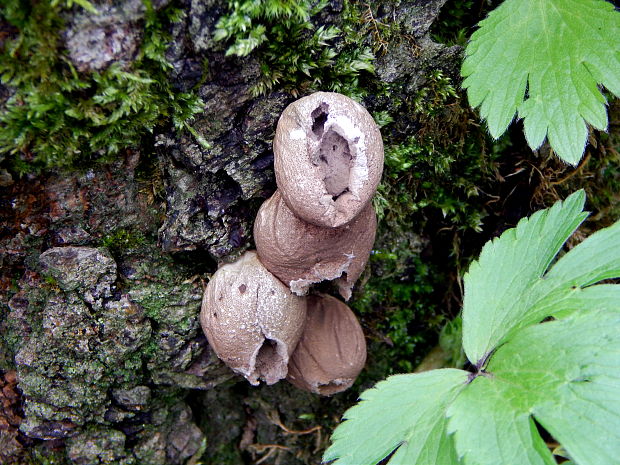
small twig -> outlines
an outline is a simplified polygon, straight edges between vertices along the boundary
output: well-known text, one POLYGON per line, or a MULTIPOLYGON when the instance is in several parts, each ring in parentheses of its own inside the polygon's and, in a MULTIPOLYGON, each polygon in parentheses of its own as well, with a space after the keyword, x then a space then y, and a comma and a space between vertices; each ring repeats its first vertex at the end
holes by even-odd
POLYGON ((524 171, 526 169, 523 167, 519 167, 521 168, 518 168, 513 172, 509 174, 504 176, 504 178, 507 178, 518 174, 524 171))
POLYGON ((365 4, 367 10, 364 15, 364 20, 372 25, 372 29, 373 29, 371 33, 375 41, 379 44, 377 48, 383 56, 387 51, 387 47, 388 43, 383 38, 379 30, 378 25, 386 26, 386 24, 377 21, 373 14, 372 9, 370 3, 365 4))
POLYGON ((319 426, 319 429, 317 429, 317 433, 315 443, 315 448, 313 451, 314 454, 318 453, 322 448, 323 450, 322 441, 322 431, 319 426))
POLYGON ((550 185, 558 185, 563 183, 569 179, 574 176, 587 164, 589 160, 591 155, 589 151, 577 167, 571 172, 567 175, 560 179, 556 181, 552 181, 551 180, 550 185))
POLYGON ((303 435, 310 434, 316 431, 320 431, 322 426, 318 425, 305 430, 294 430, 290 429, 283 424, 279 416, 279 413, 275 410, 271 410, 273 411, 268 412, 267 416, 270 421, 275 425, 281 428, 285 433, 295 435, 303 435))
POLYGON ((181 283, 184 284, 192 284, 199 280, 201 280, 202 282, 201 276, 197 274, 196 274, 188 278, 181 283))
POLYGON ((253 444, 248 446, 256 452, 261 453, 267 451, 267 453, 257 461, 254 464, 259 465, 267 460, 272 456, 279 450, 291 451, 292 450, 288 447, 276 444, 253 444))

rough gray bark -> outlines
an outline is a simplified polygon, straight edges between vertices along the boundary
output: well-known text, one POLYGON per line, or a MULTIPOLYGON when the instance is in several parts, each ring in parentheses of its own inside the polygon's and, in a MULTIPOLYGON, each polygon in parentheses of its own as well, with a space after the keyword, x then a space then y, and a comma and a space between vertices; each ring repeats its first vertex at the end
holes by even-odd
MULTIPOLYGON (((188 16, 174 28, 169 58, 175 67, 170 77, 184 90, 201 81, 201 62, 208 57, 211 71, 198 90, 207 107, 192 125, 212 146, 204 149, 190 134, 170 131, 155 135, 154 146, 129 150, 123 160, 83 172, 62 172, 15 180, 0 193, 3 227, 0 237, 3 293, 0 330, 5 342, 0 345, 0 370, 17 373, 22 421, 18 428, 31 446, 63 449, 67 463, 180 464, 205 452, 223 463, 249 463, 270 453, 274 464, 317 463, 330 431, 307 428, 318 423, 333 424, 355 397, 355 392, 324 400, 282 383, 272 387, 250 388, 215 357, 201 332, 198 319, 205 278, 216 269, 216 260, 229 260, 252 245, 252 225, 260 203, 275 191, 271 142, 278 116, 294 96, 279 91, 254 99, 248 91, 258 78, 258 63, 253 59, 224 58, 222 44, 212 42, 214 24, 225 9, 225 2, 191 0, 183 4, 188 16), (156 166, 140 160, 153 150, 158 154, 156 166), (299 420, 301 414, 317 419, 315 423, 299 420), (165 204, 160 201, 161 182, 165 204)), ((394 84, 403 96, 419 90, 429 70, 440 68, 454 74, 460 50, 432 43, 428 30, 445 0, 401 2, 394 14, 417 45, 403 41, 393 44, 377 62, 377 78, 394 84)), ((145 13, 140 2, 129 0, 101 8, 101 16, 75 15, 65 36, 69 54, 80 70, 96 69, 130 60, 140 37, 135 27, 145 13), (99 50, 80 37, 106 37, 111 43, 99 50)), ((396 131, 412 129, 417 123, 398 109, 397 99, 370 95, 364 103, 371 110, 388 110, 397 116, 396 131)))

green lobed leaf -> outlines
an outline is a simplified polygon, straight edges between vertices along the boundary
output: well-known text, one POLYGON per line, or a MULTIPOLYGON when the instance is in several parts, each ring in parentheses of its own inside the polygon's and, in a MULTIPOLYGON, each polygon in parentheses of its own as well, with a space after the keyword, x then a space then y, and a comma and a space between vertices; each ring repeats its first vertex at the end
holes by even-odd
POLYGON ((583 155, 588 133, 586 122, 601 131, 607 128, 606 101, 597 85, 602 85, 620 97, 620 17, 612 4, 603 0, 506 0, 480 23, 480 28, 472 35, 461 70, 471 107, 479 107, 482 118, 486 120, 491 135, 496 138, 503 134, 517 113, 524 121, 525 136, 531 149, 537 149, 546 137, 559 157, 568 163, 577 164, 583 155))
POLYGON ((605 279, 620 277, 620 222, 616 222, 614 225, 596 232, 575 247, 568 253, 562 257, 558 261, 549 272, 546 277, 550 279, 559 279, 571 285, 583 287, 605 279))
POLYGON ((522 318, 507 333, 504 338, 509 338, 513 332, 525 326, 537 323, 550 316, 558 318, 578 310, 578 304, 583 308, 614 309, 620 304, 615 299, 619 288, 607 285, 591 286, 591 284, 607 279, 620 277, 620 221, 611 226, 596 232, 560 258, 544 276, 533 284, 523 300, 527 309, 522 318))
POLYGON ((620 311, 615 311, 583 310, 565 319, 527 327, 515 334, 513 338, 496 351, 488 365, 487 373, 480 375, 460 393, 448 410, 450 432, 454 434, 456 449, 466 465, 503 465, 514 464, 525 465, 552 464, 551 455, 542 442, 532 420, 532 416, 560 442, 578 465, 620 465, 620 311))
POLYGON ((448 428, 450 434, 454 434, 456 448, 465 465, 510 465, 514 464, 525 465, 555 465, 556 463, 536 429, 523 398, 519 396, 506 396, 505 380, 478 377, 458 396, 447 412, 449 417, 448 428))
POLYGON ((459 465, 451 439, 446 432, 446 422, 445 411, 454 398, 466 385, 469 373, 456 369, 441 369, 418 374, 394 375, 361 394, 361 402, 347 411, 344 416, 345 421, 338 426, 332 436, 332 444, 324 454, 323 461, 335 460, 334 465, 373 465, 392 454, 388 465, 459 465))
POLYGON ((464 277, 465 290, 463 305, 463 346, 466 354, 471 363, 479 366, 498 345, 510 331, 522 321, 530 308, 528 292, 544 274, 552 260, 572 233, 588 215, 582 211, 585 200, 585 192, 579 191, 570 196, 563 202, 558 202, 549 209, 540 211, 520 221, 516 228, 507 230, 498 238, 485 244, 477 261, 473 262, 464 277))
POLYGON ((620 284, 593 284, 603 279, 620 277, 620 222, 593 234, 560 258, 551 269, 546 270, 564 242, 585 217, 583 190, 548 209, 538 212, 487 244, 465 277, 465 296, 463 314, 463 336, 466 353, 477 365, 474 374, 452 369, 392 377, 362 395, 362 402, 345 413, 346 421, 337 428, 324 459, 347 465, 373 465, 387 457, 389 465, 515 465, 551 465, 557 463, 538 431, 538 423, 558 440, 576 465, 620 465, 620 284), (547 315, 560 319, 540 323, 547 315))
POLYGON ((556 318, 564 318, 585 308, 603 310, 620 311, 620 285, 614 284, 602 284, 585 288, 577 287, 568 290, 562 288, 557 291, 547 294, 541 301, 537 303, 533 311, 536 315, 535 319, 540 321, 541 315, 548 316, 552 315, 556 318))

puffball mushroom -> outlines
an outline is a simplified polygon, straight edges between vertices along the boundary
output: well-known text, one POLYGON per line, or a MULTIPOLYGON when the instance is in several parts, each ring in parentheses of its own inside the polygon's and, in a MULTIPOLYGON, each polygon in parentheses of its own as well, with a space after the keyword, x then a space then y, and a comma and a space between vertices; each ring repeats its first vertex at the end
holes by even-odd
POLYGON ((304 326, 306 314, 306 299, 295 295, 262 265, 254 251, 248 251, 235 262, 220 267, 212 277, 208 284, 203 297, 200 319, 203 330, 211 346, 219 358, 225 362, 230 368, 244 376, 251 384, 258 385, 261 378, 268 384, 273 384, 286 377, 289 358, 298 343, 304 326))
POLYGON ((254 226, 254 237, 259 258, 268 270, 290 287, 291 291, 299 295, 305 295, 312 284, 327 280, 335 280, 341 295, 348 300, 351 295, 352 287, 363 271, 374 242, 376 230, 376 215, 370 202, 351 222, 337 228, 320 227, 297 218, 284 201, 279 189, 271 198, 264 202, 258 212, 254 226))
POLYGON ((274 142, 274 165, 277 184, 286 203, 295 215, 307 222, 323 227, 339 227, 352 221, 370 202, 380 181, 383 167, 383 144, 379 129, 372 117, 360 104, 345 96, 335 93, 317 92, 294 102, 285 109, 278 122, 274 142))
POLYGON ((366 359, 366 345, 362 329, 356 317, 346 304, 333 297, 326 295, 310 295, 308 299, 306 325, 300 341, 290 360, 287 380, 295 386, 306 391, 328 396, 349 389, 364 366, 366 359))

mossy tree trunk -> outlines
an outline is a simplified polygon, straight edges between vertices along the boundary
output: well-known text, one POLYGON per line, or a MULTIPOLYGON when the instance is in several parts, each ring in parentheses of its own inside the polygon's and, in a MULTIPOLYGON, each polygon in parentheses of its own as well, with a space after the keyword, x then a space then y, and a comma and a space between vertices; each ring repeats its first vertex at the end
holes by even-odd
MULTIPOLYGON (((551 185, 532 178, 537 170, 561 179, 568 173, 543 151, 523 168, 522 141, 514 134, 497 144, 490 141, 457 91, 462 48, 435 43, 429 31, 446 0, 365 3, 332 1, 308 19, 289 20, 313 26, 288 43, 270 18, 253 19, 266 27, 269 40, 245 57, 225 55, 234 38, 214 42, 217 19, 231 12, 226 1, 208 0, 92 2, 97 14, 77 6, 42 9, 39 3, 14 0, 0 16, 0 42, 8 69, 23 67, 40 42, 55 36, 54 49, 2 89, 2 142, 13 141, 12 152, 1 161, 0 394, 0 463, 72 463, 172 464, 193 463, 226 464, 257 463, 318 464, 332 428, 361 391, 393 371, 412 370, 436 340, 440 327, 458 312, 458 270, 485 240, 539 205, 545 205, 571 187, 563 182, 551 185), (386 172, 375 203, 380 220, 374 256, 352 299, 370 346, 366 372, 349 392, 322 399, 283 383, 253 389, 215 357, 200 329, 198 318, 203 288, 219 262, 228 261, 253 245, 252 223, 260 204, 274 192, 272 139, 279 114, 293 100, 312 91, 335 89, 350 94, 363 103, 382 127, 386 153, 386 172), (320 28, 338 27, 332 37, 317 46, 312 35, 320 28), (54 112, 72 117, 54 128, 55 118, 35 119, 54 112), (331 54, 334 65, 313 69, 310 64, 331 54), (290 64, 290 52, 309 67, 304 72, 290 64), (32 48, 10 53, 19 38, 32 48), (38 97, 49 106, 38 107, 27 97, 38 97), (23 121, 22 106, 33 110, 23 121), (274 75, 282 67, 288 74, 274 75)), ((572 182, 599 175, 595 207, 601 221, 617 213, 618 161, 602 152, 618 141, 604 138, 589 164, 570 176, 572 182)), ((462 4, 452 1, 448 8, 459 12, 462 4)))

